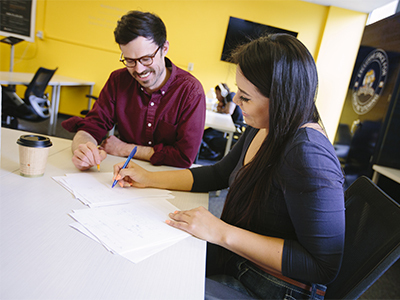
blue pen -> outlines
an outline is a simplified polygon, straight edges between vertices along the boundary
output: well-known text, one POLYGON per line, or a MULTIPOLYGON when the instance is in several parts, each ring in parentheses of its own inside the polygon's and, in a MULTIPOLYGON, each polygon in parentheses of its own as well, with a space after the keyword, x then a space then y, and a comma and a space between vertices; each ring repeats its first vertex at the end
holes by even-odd
MULTIPOLYGON (((129 155, 127 159, 122 168, 123 169, 125 169, 135 154, 137 150, 137 146, 135 146, 129 155)), ((118 180, 114 180, 113 185, 112 183, 112 188, 117 184, 118 180)))

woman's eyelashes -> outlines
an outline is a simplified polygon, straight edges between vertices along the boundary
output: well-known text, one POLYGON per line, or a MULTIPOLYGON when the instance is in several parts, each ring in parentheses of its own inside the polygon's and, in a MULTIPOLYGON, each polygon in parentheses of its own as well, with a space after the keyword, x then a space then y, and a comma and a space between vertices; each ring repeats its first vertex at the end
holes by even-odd
POLYGON ((240 100, 244 102, 247 102, 251 100, 248 98, 246 98, 242 96, 240 96, 240 100))

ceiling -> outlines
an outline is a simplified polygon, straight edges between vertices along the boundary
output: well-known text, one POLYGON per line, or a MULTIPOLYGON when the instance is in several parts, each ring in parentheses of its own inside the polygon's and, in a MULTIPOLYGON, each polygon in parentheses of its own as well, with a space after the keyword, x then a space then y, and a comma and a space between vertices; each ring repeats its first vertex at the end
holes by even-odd
POLYGON ((366 13, 370 13, 371 12, 375 9, 383 6, 396 0, 302 0, 304 1, 313 3, 326 6, 334 6, 347 9, 366 13))

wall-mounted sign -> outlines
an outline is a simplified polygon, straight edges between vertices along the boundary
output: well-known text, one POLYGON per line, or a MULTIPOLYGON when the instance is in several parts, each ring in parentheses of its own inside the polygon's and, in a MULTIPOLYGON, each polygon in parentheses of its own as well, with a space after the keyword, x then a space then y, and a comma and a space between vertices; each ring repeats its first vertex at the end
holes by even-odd
POLYGON ((389 68, 387 55, 385 51, 381 49, 376 49, 369 54, 364 60, 357 72, 357 76, 352 89, 352 105, 355 112, 359 115, 365 114, 373 108, 377 102, 384 88, 389 68))

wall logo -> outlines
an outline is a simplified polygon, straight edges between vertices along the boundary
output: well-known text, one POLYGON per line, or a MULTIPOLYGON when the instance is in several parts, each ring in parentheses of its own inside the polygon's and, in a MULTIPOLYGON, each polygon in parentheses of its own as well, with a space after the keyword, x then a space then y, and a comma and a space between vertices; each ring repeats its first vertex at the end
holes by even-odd
POLYGON ((386 52, 381 49, 376 49, 367 56, 358 70, 356 79, 352 91, 352 105, 354 110, 359 116, 367 113, 375 106, 382 92, 386 81, 388 70, 388 58, 386 52))

